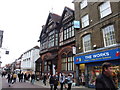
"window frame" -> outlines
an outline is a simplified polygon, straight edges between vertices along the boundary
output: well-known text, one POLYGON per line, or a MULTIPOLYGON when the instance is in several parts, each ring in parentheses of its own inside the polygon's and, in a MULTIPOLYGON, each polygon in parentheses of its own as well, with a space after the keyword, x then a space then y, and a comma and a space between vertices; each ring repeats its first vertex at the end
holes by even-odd
POLYGON ((107 16, 112 13, 111 6, 110 2, 108 1, 107 1, 103 3, 99 6, 100 18, 103 18, 107 16), (106 14, 106 12, 107 12, 107 13, 106 14))
POLYGON ((103 36, 104 45, 105 47, 115 45, 116 43, 115 32, 114 25, 110 24, 112 25, 107 25, 106 27, 102 28, 103 36), (106 36, 105 34, 106 32, 106 36), (110 33, 110 31, 111 31, 111 32, 110 33), (111 36, 111 34, 112 34, 112 35, 111 36), (108 36, 109 36, 109 37, 108 38, 108 36), (111 43, 112 42, 114 43, 111 43))
POLYGON ((61 61, 61 70, 64 71, 74 71, 75 70, 74 65, 74 57, 71 51, 68 55, 65 55, 65 57, 60 57, 62 58, 61 61), (69 54, 70 54, 70 55, 69 56, 69 54), (69 67, 70 67, 70 68, 69 69, 69 67))
POLYGON ((87 34, 82 37, 82 42, 83 42, 83 52, 87 52, 92 50, 92 43, 91 43, 91 34, 87 34), (89 38, 86 42, 85 41, 88 36, 89 38), (90 49, 87 49, 87 48, 90 48, 90 49), (87 43, 88 41, 89 43, 87 43), (87 47, 85 47, 86 45, 87 47), (86 43, 87 43, 87 44, 86 43))
POLYGON ((80 8, 83 9, 88 6, 87 0, 82 0, 80 3, 80 8))
POLYGON ((63 27, 64 32, 63 30, 63 34, 64 38, 62 39, 66 40, 74 36, 75 36, 74 26, 73 21, 68 23, 63 27))
POLYGON ((81 18, 82 28, 89 26, 90 22, 89 21, 89 15, 87 14, 85 15, 81 18))

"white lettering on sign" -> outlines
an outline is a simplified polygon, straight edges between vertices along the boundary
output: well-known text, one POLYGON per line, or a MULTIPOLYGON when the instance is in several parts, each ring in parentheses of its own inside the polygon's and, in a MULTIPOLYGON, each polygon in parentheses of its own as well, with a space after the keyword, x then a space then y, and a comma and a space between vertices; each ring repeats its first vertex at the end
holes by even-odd
POLYGON ((85 59, 91 59, 92 57, 92 55, 88 55, 90 56, 85 56, 85 59))
POLYGON ((98 58, 102 57, 109 56, 109 52, 103 52, 105 53, 100 53, 93 55, 89 55, 85 56, 85 60, 86 59, 98 58))
POLYGON ((93 58, 104 57, 105 56, 109 56, 109 52, 103 52, 105 53, 101 53, 93 55, 93 58))

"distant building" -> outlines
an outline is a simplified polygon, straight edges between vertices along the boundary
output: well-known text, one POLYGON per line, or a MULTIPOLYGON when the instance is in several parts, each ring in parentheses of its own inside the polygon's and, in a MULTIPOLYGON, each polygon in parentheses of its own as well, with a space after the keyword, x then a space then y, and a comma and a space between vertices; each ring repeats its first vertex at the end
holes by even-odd
POLYGON ((21 71, 25 73, 30 73, 35 72, 35 62, 39 57, 39 46, 36 46, 27 51, 23 53, 21 61, 21 71))

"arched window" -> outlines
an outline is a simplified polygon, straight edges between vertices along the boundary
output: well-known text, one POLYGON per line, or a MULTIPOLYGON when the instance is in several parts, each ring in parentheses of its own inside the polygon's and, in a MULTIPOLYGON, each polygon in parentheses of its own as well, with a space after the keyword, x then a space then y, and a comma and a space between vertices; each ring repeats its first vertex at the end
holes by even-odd
POLYGON ((66 55, 67 54, 62 54, 61 59, 62 57, 61 66, 61 70, 64 71, 73 71, 74 69, 74 60, 73 56, 72 51, 70 52, 66 55))

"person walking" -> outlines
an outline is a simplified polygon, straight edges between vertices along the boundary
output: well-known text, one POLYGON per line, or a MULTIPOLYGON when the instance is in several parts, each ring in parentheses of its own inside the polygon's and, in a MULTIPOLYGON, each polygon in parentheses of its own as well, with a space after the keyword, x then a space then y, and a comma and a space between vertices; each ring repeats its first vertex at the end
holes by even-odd
POLYGON ((31 76, 31 80, 32 86, 34 84, 35 80, 35 75, 34 72, 31 76))
POLYGON ((102 73, 99 75, 98 76, 96 79, 95 85, 95 89, 98 90, 117 90, 116 85, 115 87, 115 82, 113 81, 112 76, 113 71, 112 64, 107 62, 106 62, 102 64, 102 73))
POLYGON ((67 90, 71 90, 71 88, 73 81, 72 74, 70 73, 67 78, 68 80, 67 84, 68 82, 68 86, 67 90))
POLYGON ((31 77, 30 72, 27 76, 27 80, 29 81, 30 79, 30 75, 31 77))
POLYGON ((16 83, 17 75, 16 73, 13 73, 13 82, 11 83, 16 83))
POLYGON ((24 82, 26 82, 27 78, 27 74, 25 72, 24 77, 24 82))
POLYGON ((10 88, 12 81, 12 74, 8 73, 7 77, 9 86, 10 88))
POLYGON ((58 85, 59 78, 57 74, 55 74, 54 77, 54 90, 56 90, 58 85))
POLYGON ((18 78, 20 83, 21 79, 20 81, 21 77, 20 79, 21 74, 22 73, 18 73, 18 78))
POLYGON ((47 75, 45 73, 43 77, 43 82, 46 87, 46 85, 47 75))
POLYGON ((23 75, 25 74, 21 73, 20 76, 20 82, 23 82, 23 75))
POLYGON ((49 78, 50 90, 53 90, 54 82, 54 76, 51 74, 49 78))
POLYGON ((63 86, 65 82, 65 77, 63 73, 62 72, 59 79, 60 83, 60 90, 63 90, 63 86))

